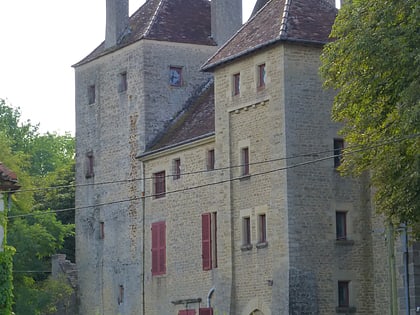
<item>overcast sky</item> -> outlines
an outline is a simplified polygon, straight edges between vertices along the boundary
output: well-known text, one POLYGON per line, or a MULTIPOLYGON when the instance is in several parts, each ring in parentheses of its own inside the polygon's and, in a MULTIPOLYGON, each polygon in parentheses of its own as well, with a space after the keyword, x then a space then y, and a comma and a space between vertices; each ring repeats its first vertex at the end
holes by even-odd
MULTIPOLYGON (((62 134, 67 131, 74 135, 74 71, 71 66, 83 58, 103 41, 105 32, 105 0, 72 0, 68 1, 46 0, 27 0, 23 1, 13 0, 0 0, 0 98, 6 99, 8 103, 15 107, 20 107, 23 120, 30 119, 32 124, 40 124, 40 133, 51 132, 62 134)), ((243 0, 243 17, 245 21, 249 16, 256 0, 243 0)), ((130 15, 139 8, 146 0, 130 0, 130 15)))

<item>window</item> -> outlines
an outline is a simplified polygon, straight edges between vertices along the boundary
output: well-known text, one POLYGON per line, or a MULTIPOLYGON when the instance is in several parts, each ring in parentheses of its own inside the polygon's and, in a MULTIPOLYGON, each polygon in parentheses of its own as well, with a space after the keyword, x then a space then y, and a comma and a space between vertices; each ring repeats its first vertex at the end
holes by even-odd
POLYGON ((104 222, 100 222, 99 225, 99 237, 100 239, 104 239, 105 235, 104 226, 104 222))
POLYGON ((175 67, 171 66, 169 70, 169 82, 171 86, 182 86, 182 68, 180 67, 175 67))
POLYGON ((258 66, 258 75, 257 88, 260 90, 265 88, 266 74, 265 68, 265 64, 262 64, 258 66))
POLYGON ((338 307, 346 307, 346 308, 350 306, 349 299, 349 281, 338 281, 338 307))
POLYGON ((165 197, 166 189, 165 179, 166 179, 165 171, 161 171, 153 174, 154 197, 156 198, 160 198, 165 197))
POLYGON ((200 308, 199 311, 199 315, 213 315, 213 309, 211 308, 200 308))
POLYGON ((152 250, 151 248, 152 256, 152 275, 161 275, 166 273, 166 228, 165 221, 153 223, 151 228, 152 234, 152 250))
POLYGON ((243 236, 243 242, 242 242, 244 246, 249 245, 251 245, 251 226, 250 217, 244 217, 242 218, 243 236))
POLYGON ((347 213, 343 211, 337 211, 336 214, 336 239, 339 240, 346 240, 347 238, 347 217, 346 219, 347 213))
POLYGON ((247 147, 245 147, 241 149, 241 162, 242 172, 242 176, 249 175, 249 148, 247 147))
POLYGON ((178 158, 173 160, 173 179, 175 180, 180 178, 181 176, 181 160, 178 158))
POLYGON ((86 154, 86 167, 85 165, 86 170, 85 177, 88 178, 92 178, 94 175, 94 162, 93 151, 92 153, 91 151, 86 154))
POLYGON ((333 143, 334 153, 334 167, 336 168, 340 166, 342 161, 342 155, 344 147, 344 140, 339 138, 335 138, 333 143))
POLYGON ((240 73, 237 73, 233 75, 233 95, 239 95, 240 93, 240 73))
POLYGON ((193 309, 189 309, 187 310, 180 310, 178 313, 178 315, 195 315, 195 310, 193 309))
POLYGON ((96 99, 96 96, 95 85, 90 85, 88 88, 88 104, 92 104, 95 103, 96 99))
POLYGON ((266 214, 259 214, 258 217, 258 242, 261 243, 265 243, 267 242, 266 231, 266 214))
POLYGON ((119 288, 118 303, 119 305, 123 303, 124 297, 124 286, 122 285, 120 285, 119 288))
POLYGON ((207 151, 207 170, 214 170, 215 168, 215 153, 214 149, 210 149, 212 150, 207 151))
POLYGON ((217 218, 216 211, 212 213, 206 213, 202 214, 202 258, 203 270, 210 270, 217 267, 217 218))
POLYGON ((127 90, 127 72, 123 72, 119 74, 119 79, 118 92, 123 92, 127 90))

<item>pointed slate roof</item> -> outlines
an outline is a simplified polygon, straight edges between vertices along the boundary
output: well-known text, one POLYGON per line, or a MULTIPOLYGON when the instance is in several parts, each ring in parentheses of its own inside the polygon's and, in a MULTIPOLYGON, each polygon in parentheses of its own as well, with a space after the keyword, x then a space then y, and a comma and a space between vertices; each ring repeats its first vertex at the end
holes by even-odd
MULTIPOLYGON (((289 41, 322 44, 324 44, 332 40, 329 36, 338 10, 325 0, 269 0, 261 9, 223 46, 203 65, 202 70, 210 70, 216 66, 252 52, 266 46, 282 41, 289 41)), ((263 1, 256 3, 262 5, 263 1)))
POLYGON ((73 66, 75 67, 84 64, 106 54, 143 39, 149 39, 153 40, 216 46, 215 42, 211 37, 211 9, 209 0, 147 0, 129 19, 129 27, 120 39, 118 45, 105 49, 104 41, 96 49, 78 63, 73 66))
POLYGON ((165 129, 146 150, 144 156, 154 152, 163 150, 182 144, 188 143, 214 134, 215 129, 214 102, 214 82, 211 80, 198 89, 195 95, 191 97, 184 107, 184 110, 177 114, 165 129))

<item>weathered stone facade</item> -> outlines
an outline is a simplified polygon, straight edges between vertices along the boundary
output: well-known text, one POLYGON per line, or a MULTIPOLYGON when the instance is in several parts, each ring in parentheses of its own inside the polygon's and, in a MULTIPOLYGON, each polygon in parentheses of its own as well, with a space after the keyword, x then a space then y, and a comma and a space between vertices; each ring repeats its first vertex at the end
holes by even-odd
MULTIPOLYGON (((155 38, 145 36, 120 47, 100 52, 101 46, 76 67, 76 131, 77 147, 76 234, 81 314, 181 314, 223 314, 244 315, 311 314, 389 314, 390 283, 388 253, 383 220, 374 213, 368 175, 355 179, 341 177, 334 165, 334 139, 338 137, 339 126, 331 121, 330 114, 334 93, 323 89, 318 73, 320 54, 335 15, 335 9, 325 0, 258 1, 261 10, 227 44, 218 48, 206 39, 193 43, 155 32, 155 38), (337 212, 346 214, 346 237, 340 240, 337 234, 337 212), (182 69, 182 84, 172 84, 169 75, 173 67, 182 69), (205 231, 211 234, 210 266, 204 249, 205 231), (208 97, 209 86, 214 84, 213 98, 208 97), (206 125, 206 119, 211 119, 214 126, 206 125), (339 300, 345 298, 346 305, 339 305, 339 300), (345 285, 340 294, 339 283, 345 285)), ((156 15, 152 20, 164 25, 166 20, 158 14, 168 13, 168 1, 149 0, 137 15, 145 18, 148 6, 156 3, 156 15)), ((224 18, 235 12, 240 2, 226 4, 224 18)), ((414 274, 418 256, 413 256, 410 267, 414 274)), ((233 33, 230 25, 227 31, 222 36, 233 33)), ((409 280, 415 288, 416 278, 409 280)))

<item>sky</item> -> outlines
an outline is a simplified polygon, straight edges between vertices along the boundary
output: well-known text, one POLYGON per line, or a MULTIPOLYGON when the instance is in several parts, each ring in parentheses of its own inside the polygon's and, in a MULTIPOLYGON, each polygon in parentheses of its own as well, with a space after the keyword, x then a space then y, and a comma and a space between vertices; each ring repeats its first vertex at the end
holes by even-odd
MULTIPOLYGON (((20 109, 22 121, 30 120, 32 125, 39 124, 39 133, 54 132, 62 135, 68 132, 73 135, 75 131, 74 97, 74 71, 71 66, 87 55, 104 40, 105 32, 105 0, 72 0, 68 1, 46 0, 27 0, 23 1, 13 0, 0 0, 0 98, 6 100, 7 104, 20 109)), ((243 19, 247 20, 257 0, 243 0, 243 19)), ((143 4, 146 0, 129 0, 130 15, 143 4)))

